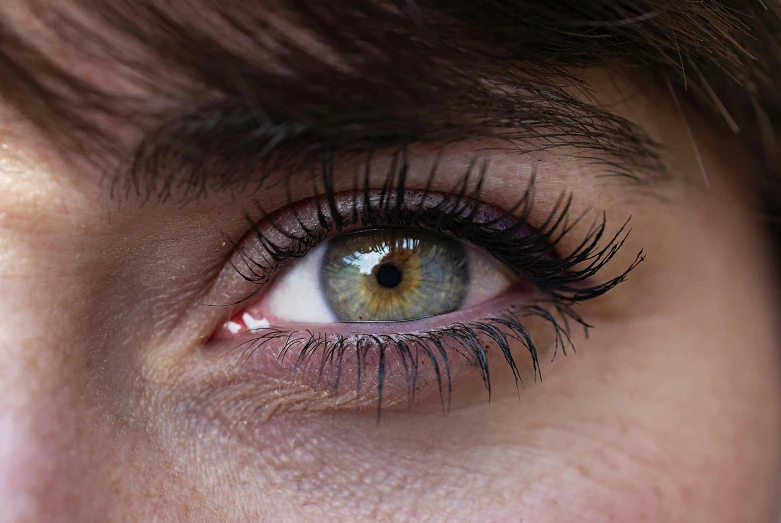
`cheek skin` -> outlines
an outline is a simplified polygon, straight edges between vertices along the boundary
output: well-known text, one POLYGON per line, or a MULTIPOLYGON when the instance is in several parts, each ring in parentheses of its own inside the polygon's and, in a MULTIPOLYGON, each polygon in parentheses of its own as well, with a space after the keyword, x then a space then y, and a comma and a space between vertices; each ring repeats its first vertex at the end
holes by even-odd
MULTIPOLYGON (((778 514, 780 409, 778 342, 772 314, 775 305, 770 292, 770 275, 747 223, 728 216, 720 202, 706 203, 701 219, 675 237, 674 249, 690 263, 655 274, 663 289, 645 292, 656 311, 613 323, 599 323, 589 344, 579 351, 571 368, 568 361, 561 373, 549 371, 540 393, 549 395, 537 411, 556 413, 541 423, 547 428, 536 439, 570 470, 554 490, 540 482, 531 488, 540 498, 540 521, 570 520, 603 522, 608 514, 616 521, 774 521, 778 514), (557 519, 546 512, 562 491, 568 495, 557 519)), ((683 224, 679 217, 669 221, 683 224)))

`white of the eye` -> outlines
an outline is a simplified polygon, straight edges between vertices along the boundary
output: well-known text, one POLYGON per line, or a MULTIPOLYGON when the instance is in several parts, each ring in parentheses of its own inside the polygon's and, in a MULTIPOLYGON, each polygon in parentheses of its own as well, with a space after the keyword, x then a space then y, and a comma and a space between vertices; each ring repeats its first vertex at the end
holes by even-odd
POLYGON ((469 291, 461 307, 463 309, 478 305, 500 295, 509 289, 512 284, 512 276, 507 268, 500 262, 480 249, 467 245, 467 251, 469 259, 470 275, 469 291))
POLYGON ((280 275, 264 298, 262 312, 265 318, 270 318, 272 322, 331 323, 336 323, 337 319, 330 309, 320 288, 319 277, 321 265, 327 246, 327 242, 323 242, 301 258, 290 264, 280 275))
MULTIPOLYGON (((320 287, 319 278, 321 264, 328 245, 325 241, 302 258, 289 265, 275 282, 263 300, 263 305, 260 317, 269 318, 271 322, 320 323, 334 323, 338 321, 327 303, 320 287)), ((480 304, 500 295, 510 287, 512 282, 510 275, 500 262, 474 247, 467 245, 471 277, 469 291, 461 308, 466 308, 480 304)), ((373 268, 381 258, 371 261, 373 268)))

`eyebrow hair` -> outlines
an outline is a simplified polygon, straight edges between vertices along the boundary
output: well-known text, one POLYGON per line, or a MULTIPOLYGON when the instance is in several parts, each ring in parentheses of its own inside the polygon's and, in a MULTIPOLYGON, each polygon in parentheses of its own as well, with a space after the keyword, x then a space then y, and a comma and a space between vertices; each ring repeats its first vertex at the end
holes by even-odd
POLYGON ((658 147, 637 126, 582 98, 589 88, 576 71, 593 66, 640 67, 678 88, 693 103, 722 117, 721 126, 749 134, 756 127, 768 143, 766 121, 776 122, 779 96, 767 85, 778 57, 759 48, 774 43, 772 30, 781 26, 759 3, 703 1, 699 2, 562 0, 554 6, 527 0, 500 2, 448 1, 408 2, 405 7, 381 1, 318 3, 290 0, 268 6, 238 2, 72 1, 64 6, 31 0, 29 10, 46 21, 61 45, 144 91, 144 96, 116 93, 74 73, 6 19, 0 20, 0 94, 56 142, 94 161, 124 162, 127 147, 110 132, 116 125, 137 127, 143 135, 124 178, 115 184, 119 193, 148 195, 186 190, 194 194, 234 187, 241 176, 321 153, 366 151, 420 141, 446 143, 470 137, 494 136, 528 148, 575 146, 614 174, 635 181, 648 180, 640 174, 661 171, 658 147))
POLYGON ((381 151, 388 154, 415 144, 428 143, 442 147, 453 142, 490 140, 494 148, 510 150, 518 153, 570 146, 570 156, 579 154, 602 166, 601 175, 611 175, 636 183, 645 183, 665 174, 658 145, 647 136, 641 128, 595 105, 530 86, 524 92, 497 94, 481 90, 464 93, 494 105, 494 112, 470 113, 472 104, 454 105, 448 110, 457 111, 457 118, 428 120, 438 109, 421 106, 423 117, 416 119, 413 114, 386 114, 375 108, 372 115, 351 113, 350 108, 335 101, 326 103, 320 108, 318 120, 306 124, 265 112, 261 115, 244 103, 212 104, 168 120, 147 135, 135 149, 132 163, 113 180, 113 193, 126 197, 133 194, 144 198, 203 197, 212 192, 244 192, 248 186, 259 188, 270 173, 283 171, 290 177, 327 161, 331 168, 341 160, 381 151))

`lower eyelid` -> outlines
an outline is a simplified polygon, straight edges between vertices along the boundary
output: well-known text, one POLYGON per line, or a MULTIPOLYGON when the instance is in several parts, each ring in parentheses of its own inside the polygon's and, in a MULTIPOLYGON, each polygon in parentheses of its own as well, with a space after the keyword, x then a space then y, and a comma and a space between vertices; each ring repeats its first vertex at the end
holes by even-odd
MULTIPOLYGON (((440 316, 404 322, 355 324, 306 325, 306 330, 296 326, 270 326, 226 340, 212 342, 206 349, 207 354, 233 361, 240 374, 260 380, 274 380, 281 387, 300 387, 312 393, 305 410, 321 410, 340 408, 377 410, 378 406, 378 370, 380 366, 379 345, 371 341, 381 339, 403 339, 411 353, 403 356, 395 346, 383 346, 385 371, 382 409, 402 406, 406 409, 413 395, 417 402, 439 402, 439 392, 464 382, 487 387, 474 354, 470 350, 482 350, 488 366, 501 363, 506 367, 506 357, 494 337, 479 330, 485 326, 506 333, 515 350, 521 345, 518 330, 514 331, 497 319, 517 316, 523 332, 533 334, 540 350, 559 344, 551 328, 548 334, 543 334, 549 321, 530 312, 535 306, 524 291, 511 293, 490 303, 440 316), (355 344, 348 341, 340 357, 339 343, 322 343, 325 339, 350 338, 355 336, 369 340, 369 345, 360 364, 356 358, 355 344), (441 388, 436 386, 436 374, 424 348, 416 340, 435 338, 439 340, 427 350, 437 358, 440 372, 441 388), (454 329, 477 333, 481 343, 466 342, 441 333, 454 329), (423 362, 414 378, 415 384, 410 385, 409 370, 413 358, 423 362), (355 383, 359 373, 363 376, 360 387, 355 383), (437 344, 441 345, 446 354, 446 363, 437 344), (289 345, 290 339, 301 341, 289 345)), ((521 372, 538 371, 536 355, 529 357, 527 347, 515 355, 521 372)))

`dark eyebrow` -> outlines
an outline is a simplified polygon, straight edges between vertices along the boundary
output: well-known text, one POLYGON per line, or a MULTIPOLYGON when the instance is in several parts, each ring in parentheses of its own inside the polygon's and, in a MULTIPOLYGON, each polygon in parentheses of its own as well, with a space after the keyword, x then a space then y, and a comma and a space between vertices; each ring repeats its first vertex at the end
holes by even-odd
POLYGON ((665 174, 658 145, 647 136, 641 128, 599 107, 560 93, 535 89, 531 95, 528 88, 524 92, 496 94, 488 90, 468 93, 494 106, 494 112, 470 113, 470 104, 448 108, 456 114, 447 120, 430 117, 443 109, 421 107, 422 118, 413 114, 387 113, 369 105, 366 112, 356 114, 353 108, 331 100, 317 109, 317 119, 309 118, 306 124, 272 112, 259 113, 244 103, 212 104, 168 120, 148 134, 136 148, 130 164, 120 169, 113 181, 113 195, 124 198, 135 196, 158 199, 204 197, 212 192, 246 191, 248 187, 259 187, 269 174, 283 170, 293 174, 319 164, 326 158, 330 161, 380 150, 388 152, 415 144, 426 143, 442 146, 466 140, 479 142, 483 151, 488 140, 494 147, 519 153, 567 146, 592 162, 601 164, 600 174, 615 176, 631 182, 645 184, 665 174))
POLYGON ((733 126, 751 129, 748 107, 774 108, 760 83, 774 64, 758 63, 752 48, 772 40, 773 32, 755 32, 749 39, 745 16, 764 14, 760 7, 732 1, 687 3, 685 10, 663 0, 621 1, 564 0, 553 5, 527 0, 501 2, 421 1, 401 7, 389 2, 313 2, 289 0, 265 8, 262 3, 193 1, 160 3, 153 0, 100 2, 73 0, 62 8, 31 0, 31 11, 44 19, 64 47, 147 94, 142 96, 119 93, 72 73, 7 20, 2 20, 0 47, 0 94, 53 139, 84 157, 119 160, 124 177, 115 184, 119 194, 166 195, 189 187, 193 195, 235 187, 242 176, 286 159, 334 151, 362 151, 407 144, 417 141, 446 143, 472 137, 499 136, 520 147, 574 146, 605 165, 607 171, 639 182, 662 167, 656 145, 635 125, 588 101, 587 85, 575 71, 593 66, 642 67, 675 86, 685 86, 703 108, 713 107, 733 126), (112 128, 136 127, 144 137, 127 163, 127 143, 117 143, 112 128), (736 81, 745 86, 746 100, 734 94, 736 81), (700 74, 690 77, 680 74, 686 67, 700 74))

